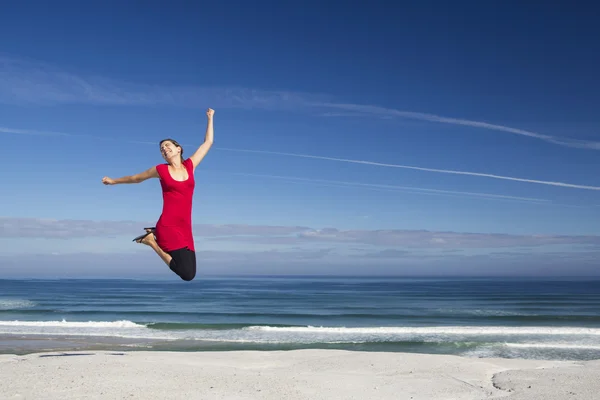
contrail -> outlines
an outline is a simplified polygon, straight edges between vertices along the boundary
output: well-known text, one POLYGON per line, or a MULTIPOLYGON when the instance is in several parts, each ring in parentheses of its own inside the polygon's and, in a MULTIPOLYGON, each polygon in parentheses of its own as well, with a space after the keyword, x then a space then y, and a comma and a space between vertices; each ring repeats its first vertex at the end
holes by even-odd
POLYGON ((220 147, 218 150, 276 155, 305 158, 326 160, 333 161, 350 163, 386 167, 395 168, 399 168, 432 172, 474 176, 531 183, 589 190, 600 190, 600 187, 594 186, 580 185, 561 182, 557 182, 537 180, 513 177, 482 173, 431 168, 394 164, 383 163, 361 160, 346 159, 313 155, 270 151, 254 150, 227 148, 220 147))
POLYGON ((510 200, 532 202, 537 204, 544 203, 550 203, 551 201, 547 199, 514 196, 475 192, 456 191, 448 190, 425 188, 406 186, 389 185, 383 184, 373 184, 331 180, 316 179, 276 175, 232 172, 220 171, 215 171, 219 173, 224 173, 241 176, 245 176, 287 180, 328 185, 343 186, 353 186, 397 192, 406 192, 422 194, 450 196, 473 196, 497 200, 510 200))
MULTIPOLYGON (((95 135, 83 134, 72 134, 60 132, 47 131, 29 130, 17 129, 2 127, 0 127, 0 133, 16 134, 21 135, 53 136, 57 136, 79 138, 90 138, 92 139, 109 141, 116 140, 114 137, 104 137, 95 135)), ((133 140, 118 140, 120 141, 135 144, 143 144, 158 145, 158 142, 141 141, 133 140)))
POLYGON ((49 136, 81 136, 79 135, 75 135, 64 133, 47 131, 25 130, 19 129, 15 129, 0 127, 0 132, 5 133, 25 135, 49 136))
MULTIPOLYGON (((362 160, 358 160, 321 156, 304 154, 270 151, 243 149, 235 148, 215 147, 215 150, 221 150, 226 151, 276 155, 303 158, 316 159, 384 167, 393 168, 398 168, 440 173, 474 176, 505 180, 539 184, 562 187, 598 191, 600 187, 559 182, 546 181, 506 176, 483 173, 423 167, 384 163, 362 160)), ((30 130, 24 130, 0 127, 0 132, 6 133, 32 135, 42 135, 46 136, 50 135, 61 136, 94 138, 104 140, 114 140, 114 138, 109 138, 90 135, 78 135, 56 132, 50 132, 30 130)), ((151 142, 126 140, 130 143, 143 144, 158 144, 151 142)))
POLYGON ((559 137, 507 126, 485 122, 452 117, 447 117, 429 113, 393 109, 374 105, 346 103, 334 101, 332 95, 284 91, 268 91, 237 87, 175 86, 135 83, 103 77, 78 75, 51 63, 17 57, 0 52, 0 102, 12 104, 87 104, 129 106, 147 106, 164 105, 189 108, 208 103, 216 107, 239 109, 257 109, 269 111, 284 110, 306 111, 312 109, 318 109, 320 114, 326 116, 375 116, 414 119, 430 122, 462 126, 521 135, 554 144, 574 148, 600 150, 600 142, 559 137))
POLYGON ((412 119, 456 125, 467 126, 478 128, 505 132, 529 137, 541 140, 558 145, 576 148, 591 149, 600 150, 600 142, 591 141, 557 137, 538 133, 521 129, 483 122, 456 118, 446 117, 432 114, 391 109, 377 106, 339 103, 322 103, 314 105, 366 114, 387 116, 412 119))

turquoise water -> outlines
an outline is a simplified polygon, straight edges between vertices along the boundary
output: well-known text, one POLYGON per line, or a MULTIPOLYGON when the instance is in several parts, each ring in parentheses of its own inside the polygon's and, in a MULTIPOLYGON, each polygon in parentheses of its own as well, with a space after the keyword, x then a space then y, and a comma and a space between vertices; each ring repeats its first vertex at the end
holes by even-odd
POLYGON ((482 279, 453 279, 272 277, 240 278, 227 277, 196 280, 190 283, 178 281, 100 280, 0 280, 0 353, 23 353, 45 350, 82 350, 91 349, 197 351, 210 350, 268 349, 280 350, 314 348, 454 354, 476 357, 495 357, 580 360, 600 358, 600 280, 482 279))

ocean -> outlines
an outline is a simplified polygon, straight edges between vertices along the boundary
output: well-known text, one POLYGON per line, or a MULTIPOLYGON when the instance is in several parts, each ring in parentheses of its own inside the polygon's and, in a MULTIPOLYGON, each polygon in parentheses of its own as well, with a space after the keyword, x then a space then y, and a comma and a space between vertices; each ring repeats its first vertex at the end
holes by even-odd
POLYGON ((275 277, 198 277, 195 281, 93 280, 0 280, 0 353, 21 354, 42 351, 135 350, 174 351, 282 350, 311 348, 449 354, 465 356, 568 360, 600 359, 600 280, 562 279, 453 278, 275 277))

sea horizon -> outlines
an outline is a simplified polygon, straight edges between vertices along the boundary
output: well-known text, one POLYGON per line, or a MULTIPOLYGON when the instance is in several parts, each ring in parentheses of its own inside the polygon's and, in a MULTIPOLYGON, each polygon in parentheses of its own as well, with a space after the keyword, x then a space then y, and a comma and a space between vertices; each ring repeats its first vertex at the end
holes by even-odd
MULTIPOLYGON (((531 280, 550 281, 566 279, 575 280, 593 280, 600 281, 600 275, 550 275, 546 276, 534 275, 404 275, 384 274, 380 275, 366 274, 362 275, 356 274, 347 275, 333 274, 227 274, 218 274, 200 273, 193 281, 181 283, 186 284, 192 284, 203 279, 222 279, 233 278, 237 279, 254 278, 292 278, 331 279, 384 279, 388 278, 399 279, 420 279, 443 280, 486 280, 490 279, 511 280, 531 280)), ((131 277, 127 276, 117 277, 113 276, 109 277, 103 276, 87 276, 83 277, 74 275, 72 276, 48 277, 39 276, 33 277, 22 276, 0 277, 0 281, 59 280, 97 280, 118 281, 122 280, 179 282, 177 279, 170 276, 160 276, 152 275, 141 277, 131 277)))

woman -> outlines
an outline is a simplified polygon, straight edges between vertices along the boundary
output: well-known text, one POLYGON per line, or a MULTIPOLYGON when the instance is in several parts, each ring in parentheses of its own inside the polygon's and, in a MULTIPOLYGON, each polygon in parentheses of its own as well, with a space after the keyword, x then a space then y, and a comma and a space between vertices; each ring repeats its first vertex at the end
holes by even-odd
POLYGON ((183 158, 183 149, 174 139, 164 139, 159 144, 161 153, 166 163, 157 165, 145 171, 135 175, 114 179, 105 176, 101 181, 106 185, 139 183, 151 178, 160 178, 163 197, 163 210, 155 228, 145 228, 146 233, 135 238, 134 241, 150 246, 169 267, 176 274, 185 281, 192 281, 196 274, 196 258, 192 228, 192 202, 195 185, 194 172, 196 167, 203 159, 213 144, 213 120, 214 110, 208 108, 207 113, 207 128, 204 142, 193 155, 186 159, 183 158))

